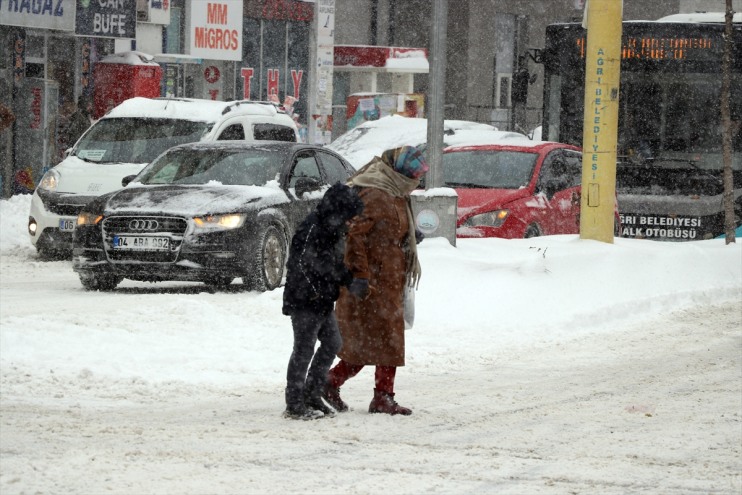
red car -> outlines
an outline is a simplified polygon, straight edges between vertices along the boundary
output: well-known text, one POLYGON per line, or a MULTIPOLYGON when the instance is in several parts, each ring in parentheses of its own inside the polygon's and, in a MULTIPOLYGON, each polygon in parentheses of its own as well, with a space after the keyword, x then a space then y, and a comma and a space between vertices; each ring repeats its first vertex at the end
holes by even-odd
POLYGON ((507 143, 463 146, 450 146, 444 149, 443 158, 444 186, 454 188, 458 195, 457 238, 481 237, 524 238, 546 235, 579 233, 580 191, 582 161, 580 148, 560 143, 519 140, 507 143))

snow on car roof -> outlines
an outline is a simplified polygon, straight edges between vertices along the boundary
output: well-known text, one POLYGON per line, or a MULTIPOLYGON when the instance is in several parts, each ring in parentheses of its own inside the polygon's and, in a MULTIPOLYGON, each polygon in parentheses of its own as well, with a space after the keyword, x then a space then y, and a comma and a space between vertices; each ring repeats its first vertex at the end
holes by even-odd
POLYGON ((123 102, 108 112, 103 118, 170 118, 202 122, 215 122, 220 118, 227 107, 233 106, 240 109, 249 108, 252 114, 276 115, 277 110, 274 106, 259 102, 231 102, 186 98, 154 98, 134 97, 123 102))
POLYGON ((530 142, 526 136, 517 132, 490 130, 476 130, 464 129, 455 131, 453 135, 444 135, 444 142, 445 146, 456 146, 486 144, 502 144, 503 139, 509 141, 513 140, 523 140, 530 142))
POLYGON ((128 65, 138 65, 159 66, 158 62, 154 62, 154 56, 138 51, 129 51, 127 52, 120 52, 108 55, 101 59, 98 63, 106 63, 128 65))
MULTIPOLYGON (((411 118, 398 115, 384 117, 378 120, 366 122, 350 130, 333 141, 327 147, 337 152, 343 156, 357 169, 369 162, 373 157, 381 155, 385 150, 407 145, 418 146, 427 143, 427 119, 421 118, 411 118)), ((515 133, 498 131, 496 127, 486 124, 460 120, 444 120, 444 126, 445 132, 444 141, 447 145, 455 143, 491 143, 515 137, 528 138, 523 135, 515 133)))
MULTIPOLYGON (((675 14, 663 17, 657 20, 657 22, 693 23, 725 23, 725 13, 721 12, 697 12, 695 13, 683 13, 675 14)), ((733 23, 742 23, 742 13, 735 13, 733 17, 733 23)))

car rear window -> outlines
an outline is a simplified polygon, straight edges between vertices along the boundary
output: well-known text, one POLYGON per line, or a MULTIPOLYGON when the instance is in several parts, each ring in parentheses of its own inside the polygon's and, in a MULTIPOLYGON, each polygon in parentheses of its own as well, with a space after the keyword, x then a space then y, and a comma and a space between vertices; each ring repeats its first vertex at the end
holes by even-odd
POLYGON ((290 127, 273 124, 254 124, 253 131, 254 140, 270 140, 281 141, 296 142, 296 135, 294 129, 290 127))

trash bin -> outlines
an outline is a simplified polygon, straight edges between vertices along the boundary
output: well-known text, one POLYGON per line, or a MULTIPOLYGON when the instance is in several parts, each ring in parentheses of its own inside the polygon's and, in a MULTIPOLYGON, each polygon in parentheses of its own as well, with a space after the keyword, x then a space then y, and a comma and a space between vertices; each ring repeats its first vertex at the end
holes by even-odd
POLYGON ((417 228, 427 237, 445 237, 452 245, 456 247, 456 235, 458 195, 454 189, 448 188, 434 188, 423 191, 414 191, 411 196, 411 202, 417 228))

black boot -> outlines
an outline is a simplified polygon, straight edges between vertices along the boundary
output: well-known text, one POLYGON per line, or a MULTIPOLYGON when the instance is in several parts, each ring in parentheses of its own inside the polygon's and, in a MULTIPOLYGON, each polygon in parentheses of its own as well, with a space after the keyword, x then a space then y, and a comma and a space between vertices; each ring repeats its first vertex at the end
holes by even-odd
POLYGON ((326 405, 323 401, 319 391, 312 388, 306 387, 304 393, 304 405, 308 408, 313 409, 319 411, 323 413, 325 417, 331 417, 335 415, 335 411, 326 405))
POLYGON ((393 415, 401 414, 402 415, 411 415, 412 411, 411 409, 401 406, 394 400, 394 393, 388 393, 374 388, 374 397, 369 406, 369 413, 383 413, 393 415))
POLYGON ((325 387, 323 396, 324 400, 334 408, 338 412, 345 412, 349 409, 348 405, 344 402, 340 396, 340 392, 339 388, 333 386, 328 383, 325 387))
POLYGON ((295 419, 310 420, 320 418, 324 416, 323 412, 306 406, 303 399, 302 392, 294 388, 290 388, 286 387, 285 394, 286 409, 283 414, 284 418, 295 419))
POLYGON ((306 406, 302 404, 298 406, 287 406, 286 410, 284 411, 283 416, 288 419, 305 420, 311 420, 318 419, 324 417, 324 415, 321 411, 311 408, 306 407, 306 406))

